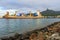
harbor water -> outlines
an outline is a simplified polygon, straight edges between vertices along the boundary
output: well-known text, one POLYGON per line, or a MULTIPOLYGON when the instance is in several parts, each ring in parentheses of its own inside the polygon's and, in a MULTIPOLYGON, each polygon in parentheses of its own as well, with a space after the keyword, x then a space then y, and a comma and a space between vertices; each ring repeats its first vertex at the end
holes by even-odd
POLYGON ((47 18, 42 18, 44 19, 0 19, 0 37, 2 37, 2 36, 11 34, 16 33, 21 33, 25 32, 39 28, 41 28, 46 27, 46 26, 51 24, 52 23, 60 21, 60 19, 58 18, 49 18, 51 19, 47 18))

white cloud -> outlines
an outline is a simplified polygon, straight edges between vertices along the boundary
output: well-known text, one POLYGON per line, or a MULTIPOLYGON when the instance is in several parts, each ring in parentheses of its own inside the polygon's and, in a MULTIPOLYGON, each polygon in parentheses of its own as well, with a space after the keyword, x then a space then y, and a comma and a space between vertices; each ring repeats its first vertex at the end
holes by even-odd
POLYGON ((2 10, 6 9, 4 10, 11 9, 15 9, 13 10, 18 9, 20 9, 20 12, 27 12, 31 10, 34 12, 38 9, 40 9, 42 11, 47 9, 47 8, 55 10, 59 10, 58 11, 60 10, 60 0, 0 0, 0 7, 1 5, 0 10, 4 9, 2 10))
POLYGON ((10 15, 16 13, 14 12, 18 10, 12 9, 13 10, 9 9, 9 10, 0 10, 0 16, 4 16, 5 15, 7 11, 9 11, 10 15))

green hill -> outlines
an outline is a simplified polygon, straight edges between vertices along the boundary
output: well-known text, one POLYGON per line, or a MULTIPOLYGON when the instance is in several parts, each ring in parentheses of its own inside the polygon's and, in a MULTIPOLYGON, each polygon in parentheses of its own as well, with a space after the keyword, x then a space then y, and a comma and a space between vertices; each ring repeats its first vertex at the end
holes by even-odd
POLYGON ((41 12, 43 16, 55 16, 60 15, 60 11, 56 11, 47 9, 48 10, 46 10, 42 12, 41 12))

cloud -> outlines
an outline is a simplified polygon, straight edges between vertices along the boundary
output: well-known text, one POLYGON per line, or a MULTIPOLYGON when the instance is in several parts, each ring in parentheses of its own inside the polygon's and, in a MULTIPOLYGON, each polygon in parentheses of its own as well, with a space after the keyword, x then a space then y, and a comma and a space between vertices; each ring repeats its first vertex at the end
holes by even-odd
POLYGON ((60 10, 60 0, 0 0, 0 6, 3 7, 5 8, 3 9, 19 9, 27 11, 30 10, 34 10, 34 11, 38 9, 40 9, 42 11, 47 9, 47 8, 55 10, 58 10, 56 11, 60 10))

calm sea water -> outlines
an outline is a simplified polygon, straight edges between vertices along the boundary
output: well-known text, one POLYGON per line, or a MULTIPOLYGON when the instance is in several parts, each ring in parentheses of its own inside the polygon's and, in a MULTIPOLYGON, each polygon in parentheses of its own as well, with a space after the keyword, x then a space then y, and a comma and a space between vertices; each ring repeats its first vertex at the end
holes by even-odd
POLYGON ((34 30, 35 29, 44 27, 54 22, 60 21, 60 19, 56 18, 49 19, 45 18, 46 19, 0 19, 0 36, 2 36, 14 33, 19 32, 17 33, 22 33, 30 30, 34 30))

